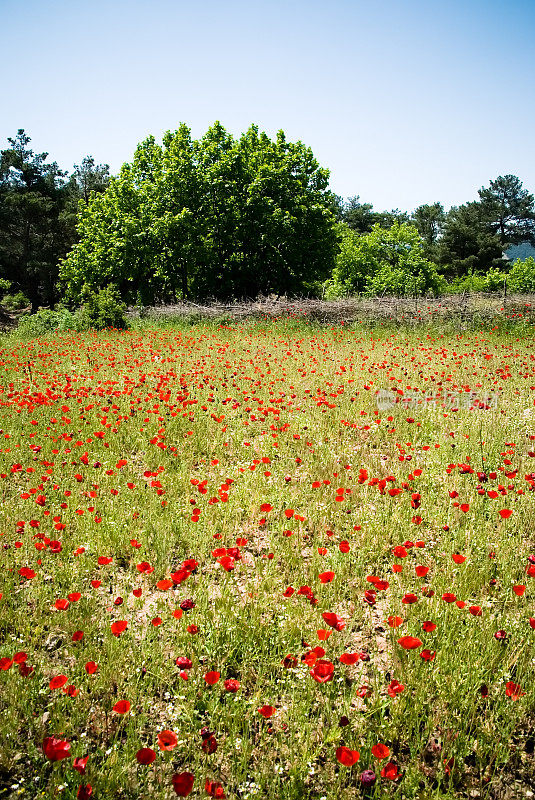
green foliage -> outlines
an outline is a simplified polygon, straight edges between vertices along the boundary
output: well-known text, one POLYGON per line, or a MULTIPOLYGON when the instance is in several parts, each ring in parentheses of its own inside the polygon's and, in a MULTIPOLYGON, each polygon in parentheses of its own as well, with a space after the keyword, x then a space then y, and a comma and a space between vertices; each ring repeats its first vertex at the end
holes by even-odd
POLYGON ((531 293, 535 292, 535 258, 530 257, 522 261, 522 260, 515 261, 510 270, 508 277, 508 286, 511 291, 523 292, 527 292, 531 293))
POLYGON ((76 331, 83 331, 87 329, 87 325, 80 311, 72 312, 65 308, 48 309, 42 308, 33 314, 22 317, 16 330, 16 335, 22 338, 35 338, 57 332, 62 332, 71 330, 76 331))
POLYGON ((13 294, 7 294, 2 298, 2 303, 7 309, 12 311, 21 309, 26 308, 30 303, 30 299, 22 292, 20 291, 13 294))
POLYGON ((423 241, 414 227, 406 223, 396 223, 386 230, 376 223, 369 234, 359 235, 342 224, 338 226, 340 250, 332 279, 325 284, 327 299, 350 295, 363 294, 370 296, 382 295, 411 296, 420 295, 427 292, 438 293, 444 288, 444 283, 437 271, 436 265, 426 259, 423 250, 423 241))
POLYGON ((12 284, 11 281, 4 279, 0 279, 0 296, 3 296, 8 293, 11 288, 12 284))
POLYGON ((101 330, 109 328, 122 329, 126 328, 127 324, 125 316, 126 306, 122 301, 116 287, 110 285, 96 292, 85 286, 82 295, 84 302, 80 312, 87 328, 101 330))
POLYGON ((328 190, 328 171, 320 167, 310 150, 300 142, 289 144, 281 130, 273 142, 254 125, 237 140, 216 122, 199 141, 192 140, 189 128, 182 124, 175 133, 166 133, 160 146, 151 136, 138 146, 132 164, 125 164, 117 177, 111 179, 104 194, 93 195, 81 210, 78 227, 79 241, 61 265, 61 279, 70 302, 79 302, 84 285, 96 290, 113 283, 127 302, 145 305, 172 298, 243 297, 265 293, 298 293, 314 281, 323 281, 330 273, 336 253, 336 240, 333 228, 334 198, 328 190))
POLYGON ((485 293, 500 292, 504 290, 504 283, 507 278, 507 285, 509 285, 507 274, 501 270, 494 268, 485 273, 471 272, 465 275, 453 278, 447 283, 446 290, 447 294, 453 294, 465 292, 478 293, 485 293))
POLYGON ((35 338, 58 332, 74 331, 83 332, 91 329, 100 330, 111 328, 122 329, 128 327, 124 314, 126 307, 121 301, 116 289, 111 286, 96 293, 86 288, 84 292, 84 304, 73 312, 59 303, 54 309, 41 308, 35 313, 22 317, 16 330, 16 335, 22 338, 35 338))

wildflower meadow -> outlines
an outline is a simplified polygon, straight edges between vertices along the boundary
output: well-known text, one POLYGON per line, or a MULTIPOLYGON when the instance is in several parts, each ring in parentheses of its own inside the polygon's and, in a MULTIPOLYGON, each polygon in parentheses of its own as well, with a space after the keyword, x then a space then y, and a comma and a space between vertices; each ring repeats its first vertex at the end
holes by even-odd
POLYGON ((0 406, 0 798, 169 799, 174 797, 285 800, 348 800, 352 798, 526 798, 535 786, 535 605, 535 342, 530 332, 494 328, 457 332, 438 327, 317 325, 284 320, 139 326, 130 330, 63 334, 27 341, 8 336, 2 340, 0 406))

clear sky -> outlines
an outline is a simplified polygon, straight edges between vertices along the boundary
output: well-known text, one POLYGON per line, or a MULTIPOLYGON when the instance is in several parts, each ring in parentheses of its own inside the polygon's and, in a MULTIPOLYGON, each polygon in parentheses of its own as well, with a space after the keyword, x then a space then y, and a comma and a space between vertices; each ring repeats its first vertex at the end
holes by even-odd
POLYGON ((302 140, 331 172, 331 188, 343 197, 358 195, 377 209, 410 209, 439 199, 447 207, 477 198, 477 189, 501 174, 516 174, 530 191, 535 191, 535 0, 255 0, 4 0, 0 0, 0 75, 0 146, 21 127, 31 136, 33 150, 50 152, 50 158, 69 170, 88 153, 116 170, 131 157, 137 143, 151 133, 158 138, 184 121, 198 138, 215 119, 237 136, 253 122, 270 135, 283 128, 290 140, 302 140))

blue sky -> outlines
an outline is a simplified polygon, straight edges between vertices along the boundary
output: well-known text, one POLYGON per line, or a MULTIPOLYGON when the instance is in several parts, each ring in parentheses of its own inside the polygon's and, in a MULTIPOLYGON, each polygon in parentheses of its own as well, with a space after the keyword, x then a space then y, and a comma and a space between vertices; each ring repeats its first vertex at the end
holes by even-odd
POLYGON ((530 191, 535 191, 535 58, 535 0, 450 0, 446 3, 435 0, 305 0, 229 0, 225 2, 185 0, 0 0, 1 50, 0 146, 22 126, 36 151, 46 151, 66 170, 88 153, 117 170, 144 137, 188 124, 196 138, 216 119, 236 135, 254 123, 271 135, 283 128, 290 140, 303 140, 331 173, 331 189, 344 196, 357 195, 380 210, 398 207, 408 211, 423 203, 441 200, 446 207, 477 198, 477 189, 500 174, 517 174, 530 191))

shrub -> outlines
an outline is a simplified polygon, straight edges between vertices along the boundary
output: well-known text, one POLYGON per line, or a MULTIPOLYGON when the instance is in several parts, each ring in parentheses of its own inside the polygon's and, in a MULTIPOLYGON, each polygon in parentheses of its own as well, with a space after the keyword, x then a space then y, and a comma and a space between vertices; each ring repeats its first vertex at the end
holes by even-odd
POLYGON ((22 309, 27 307, 32 303, 29 299, 23 292, 19 291, 14 294, 8 294, 3 297, 2 303, 8 310, 13 311, 22 309))
POLYGON ((85 321, 86 327, 101 330, 108 328, 122 329, 127 327, 127 323, 125 315, 126 305, 122 302, 118 291, 116 287, 112 285, 108 285, 107 287, 98 291, 93 291, 85 286, 82 295, 84 301, 82 306, 81 313, 85 321))
POLYGON ((513 263, 508 276, 508 286, 511 291, 524 292, 535 292, 535 260, 532 256, 524 260, 518 260, 513 263))
POLYGON ((79 311, 74 313, 64 308, 58 307, 55 309, 40 309, 34 314, 23 317, 20 321, 16 330, 16 334, 24 338, 35 338, 59 331, 66 331, 70 330, 81 331, 86 330, 86 325, 79 311))
POLYGON ((349 295, 362 294, 370 296, 387 294, 401 296, 419 295, 429 292, 436 294, 445 290, 445 280, 438 274, 436 265, 425 258, 423 250, 423 241, 414 226, 396 223, 388 230, 374 224, 371 233, 362 235, 357 234, 342 223, 338 226, 339 242, 339 252, 332 279, 325 284, 325 294, 328 299, 349 295))

